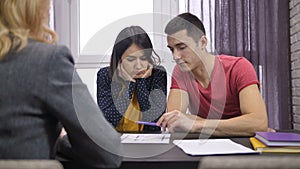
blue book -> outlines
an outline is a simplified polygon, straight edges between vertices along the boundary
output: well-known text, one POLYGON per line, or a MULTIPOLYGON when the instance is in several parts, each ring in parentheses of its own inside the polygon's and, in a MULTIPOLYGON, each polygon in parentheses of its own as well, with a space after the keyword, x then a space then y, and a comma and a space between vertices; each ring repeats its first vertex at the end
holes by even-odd
POLYGON ((267 146, 300 146, 300 134, 296 133, 288 132, 256 132, 255 138, 256 138, 262 142, 267 146))

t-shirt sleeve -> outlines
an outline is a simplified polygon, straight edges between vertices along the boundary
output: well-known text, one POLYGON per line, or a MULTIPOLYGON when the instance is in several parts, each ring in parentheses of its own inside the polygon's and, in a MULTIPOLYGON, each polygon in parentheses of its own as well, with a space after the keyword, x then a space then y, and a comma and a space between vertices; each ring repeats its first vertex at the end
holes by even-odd
POLYGON ((169 88, 174 89, 181 89, 187 91, 187 89, 185 81, 186 77, 185 73, 183 73, 180 69, 178 65, 175 65, 174 69, 173 70, 171 83, 171 87, 169 88))
POLYGON ((237 61, 232 70, 232 73, 235 78, 235 81, 237 86, 238 92, 239 92, 246 87, 250 85, 255 84, 259 85, 259 82, 257 78, 256 72, 252 64, 245 58, 242 58, 237 61))

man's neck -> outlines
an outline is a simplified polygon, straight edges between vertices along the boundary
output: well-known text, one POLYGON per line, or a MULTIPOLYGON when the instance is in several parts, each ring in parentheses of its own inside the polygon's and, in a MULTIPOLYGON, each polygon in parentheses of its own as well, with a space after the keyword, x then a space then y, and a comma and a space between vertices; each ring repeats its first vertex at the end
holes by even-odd
POLYGON ((192 71, 193 74, 196 80, 200 83, 203 88, 207 88, 209 84, 211 79, 211 75, 214 67, 215 61, 215 57, 217 57, 208 53, 204 58, 197 68, 192 71))

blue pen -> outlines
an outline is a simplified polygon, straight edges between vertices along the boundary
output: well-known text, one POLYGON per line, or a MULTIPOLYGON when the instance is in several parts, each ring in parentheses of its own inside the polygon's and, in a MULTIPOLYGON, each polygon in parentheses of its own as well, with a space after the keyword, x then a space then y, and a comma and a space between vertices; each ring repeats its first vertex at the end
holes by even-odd
POLYGON ((158 125, 154 122, 150 122, 140 121, 136 121, 137 124, 141 124, 153 126, 157 126, 158 125))

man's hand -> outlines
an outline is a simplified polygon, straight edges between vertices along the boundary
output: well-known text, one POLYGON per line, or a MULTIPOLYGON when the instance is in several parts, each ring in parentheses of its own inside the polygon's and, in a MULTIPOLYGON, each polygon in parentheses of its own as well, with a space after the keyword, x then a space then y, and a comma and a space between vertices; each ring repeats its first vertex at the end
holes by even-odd
POLYGON ((170 132, 180 131, 193 132, 194 130, 193 128, 196 122, 197 117, 194 115, 193 115, 182 113, 181 112, 177 110, 173 110, 173 111, 165 113, 158 121, 156 125, 161 126, 163 131, 167 131, 166 130, 167 127, 170 132))

